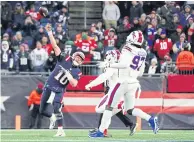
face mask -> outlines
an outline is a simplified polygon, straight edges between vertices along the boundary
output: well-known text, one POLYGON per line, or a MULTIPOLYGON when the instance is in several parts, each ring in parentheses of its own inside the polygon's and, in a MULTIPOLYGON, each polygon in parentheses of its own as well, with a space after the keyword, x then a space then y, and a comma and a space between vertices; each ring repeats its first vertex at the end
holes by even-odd
POLYGON ((79 65, 74 59, 73 61, 73 65, 75 66, 79 66, 79 65))

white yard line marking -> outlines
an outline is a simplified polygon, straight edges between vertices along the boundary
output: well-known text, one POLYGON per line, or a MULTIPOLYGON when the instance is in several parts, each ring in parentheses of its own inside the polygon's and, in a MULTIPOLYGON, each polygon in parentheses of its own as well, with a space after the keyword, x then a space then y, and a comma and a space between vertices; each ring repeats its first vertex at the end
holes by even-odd
MULTIPOLYGON (((45 140, 47 139, 43 140, 32 140, 28 139, 24 140, 25 139, 21 140, 2 140, 2 142, 37 142, 35 141, 40 142, 81 142, 90 141, 88 140, 69 140, 63 139, 65 140, 50 140, 52 139, 45 140)), ((130 142, 194 142, 194 141, 190 140, 130 140, 130 142)), ((117 142, 126 142, 129 140, 125 139, 117 139, 105 140, 102 138, 98 138, 100 139, 92 139, 93 142, 95 141, 106 142, 114 142, 112 141, 117 142)))

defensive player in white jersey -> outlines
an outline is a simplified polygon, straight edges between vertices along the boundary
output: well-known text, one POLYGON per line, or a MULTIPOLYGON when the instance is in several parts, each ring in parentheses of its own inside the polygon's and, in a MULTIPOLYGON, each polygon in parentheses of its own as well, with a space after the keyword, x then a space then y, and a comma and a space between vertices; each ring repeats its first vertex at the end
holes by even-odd
POLYGON ((145 65, 145 61, 147 53, 146 52, 142 47, 141 49, 144 39, 143 35, 141 31, 133 31, 127 38, 126 43, 123 48, 119 62, 120 63, 115 63, 111 64, 107 63, 106 64, 102 64, 101 67, 108 67, 113 68, 120 69, 119 74, 119 76, 117 82, 110 89, 109 94, 109 100, 103 115, 101 124, 98 131, 89 135, 89 137, 97 138, 98 137, 104 137, 103 132, 106 128, 107 122, 109 122, 112 116, 113 110, 120 100, 120 99, 123 95, 124 99, 124 106, 125 112, 126 112, 130 115, 137 116, 144 119, 148 121, 152 128, 154 133, 156 134, 157 133, 159 129, 157 119, 157 117, 153 117, 148 114, 137 108, 134 108, 135 104, 135 95, 137 90, 140 89, 140 85, 138 80, 137 79, 138 76, 142 76, 144 71, 145 65))
MULTIPOLYGON (((94 80, 87 85, 85 86, 86 90, 90 90, 91 88, 96 86, 102 83, 105 83, 106 85, 107 92, 108 92, 109 88, 117 82, 118 77, 119 73, 119 69, 107 68, 106 68, 103 74, 100 75, 94 80)), ((116 115, 125 125, 125 126, 130 128, 130 135, 132 135, 135 133, 137 126, 137 124, 134 124, 128 117, 124 115, 122 110, 123 102, 123 98, 121 98, 121 100, 119 104, 113 109, 113 115, 117 114, 116 115)), ((117 63, 120 57, 120 51, 118 50, 108 50, 105 56, 105 62, 113 63, 117 63)), ((97 113, 99 113, 103 114, 104 111, 108 102, 108 95, 106 95, 107 93, 103 96, 98 105, 97 105, 95 109, 97 113)), ((104 132, 104 136, 109 136, 107 132, 107 130, 106 128, 104 132)), ((111 118, 109 122, 107 122, 107 129, 111 122, 111 118)), ((96 132, 96 129, 92 130, 89 132, 92 133, 96 132)), ((99 126, 100 126, 101 121, 100 119, 99 126)), ((100 118, 101 120, 102 116, 102 114, 100 118)))

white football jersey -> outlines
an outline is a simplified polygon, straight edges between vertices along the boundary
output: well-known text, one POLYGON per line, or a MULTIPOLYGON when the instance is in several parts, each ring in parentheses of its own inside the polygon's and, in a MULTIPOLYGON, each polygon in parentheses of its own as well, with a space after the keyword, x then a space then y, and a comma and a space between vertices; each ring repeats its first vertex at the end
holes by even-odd
POLYGON ((128 68, 124 69, 120 69, 119 72, 119 82, 123 82, 126 81, 130 83, 137 82, 138 82, 137 78, 138 76, 142 76, 144 72, 145 66, 146 55, 147 55, 146 51, 142 48, 138 48, 130 44, 126 44, 123 48, 121 54, 119 62, 122 64, 127 64, 128 68))
POLYGON ((106 76, 111 75, 105 82, 105 85, 109 87, 111 87, 117 82, 119 75, 119 71, 120 69, 106 68, 104 74, 105 72, 106 76))

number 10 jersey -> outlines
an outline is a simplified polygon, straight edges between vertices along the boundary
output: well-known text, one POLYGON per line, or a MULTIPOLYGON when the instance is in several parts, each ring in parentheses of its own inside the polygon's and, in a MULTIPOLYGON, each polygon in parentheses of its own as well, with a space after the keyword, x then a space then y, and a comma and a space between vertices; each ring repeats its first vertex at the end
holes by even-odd
POLYGON ((66 53, 61 53, 58 57, 58 61, 54 69, 48 79, 46 83, 46 87, 47 87, 53 91, 56 92, 65 92, 66 90, 66 88, 69 83, 68 79, 67 78, 65 73, 61 67, 62 66, 65 70, 69 71, 71 75, 72 75, 74 79, 79 80, 82 73, 81 72, 79 68, 72 65, 72 60, 70 56, 65 54, 66 53))

